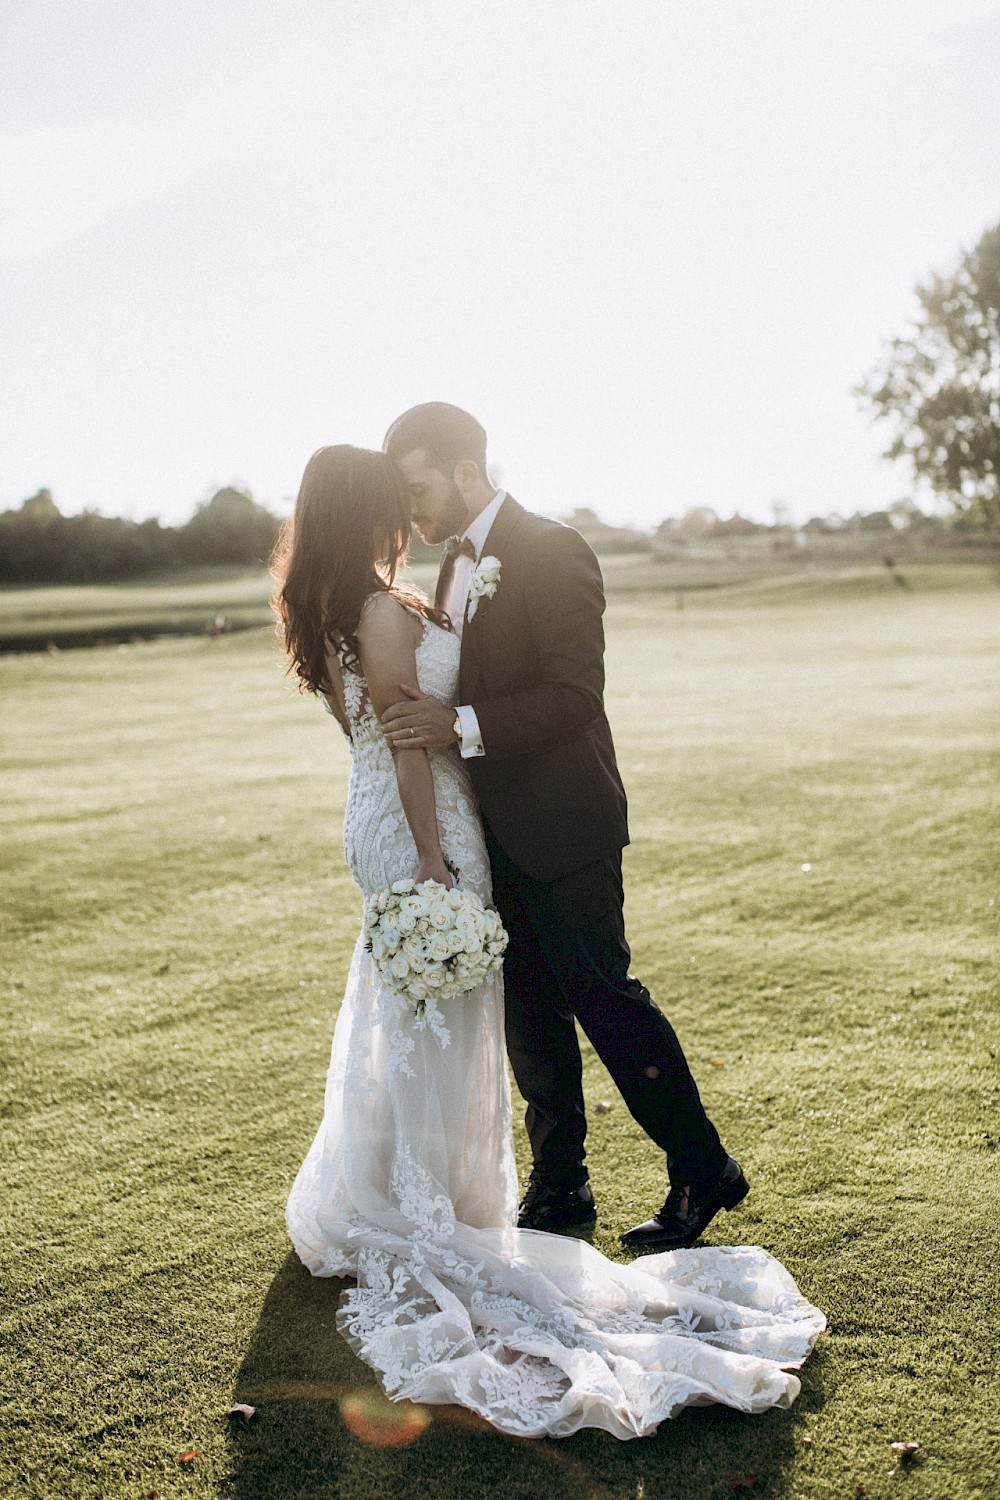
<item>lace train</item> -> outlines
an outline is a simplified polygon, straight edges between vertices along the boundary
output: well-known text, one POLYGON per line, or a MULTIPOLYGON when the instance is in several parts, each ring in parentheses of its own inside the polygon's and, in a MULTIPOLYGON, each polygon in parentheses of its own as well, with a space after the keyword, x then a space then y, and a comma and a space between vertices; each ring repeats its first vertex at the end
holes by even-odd
POLYGON ((787 1272, 762 1249, 679 1250, 622 1268, 581 1242, 531 1231, 476 1231, 462 1225, 452 1245, 420 1244, 384 1238, 359 1253, 357 1288, 344 1294, 337 1324, 359 1355, 379 1372, 388 1394, 429 1404, 458 1402, 511 1435, 565 1437, 583 1427, 599 1427, 622 1439, 646 1435, 685 1406, 718 1402, 750 1413, 792 1404, 801 1383, 786 1367, 802 1364, 825 1322, 801 1296, 787 1272))
POLYGON ((566 1436, 584 1426, 603 1428, 620 1439, 644 1435, 685 1406, 717 1401, 750 1413, 792 1404, 800 1383, 789 1371, 804 1361, 825 1323, 778 1261, 760 1248, 700 1248, 647 1257, 623 1267, 576 1239, 512 1228, 516 1196, 499 984, 421 1022, 382 982, 359 940, 335 1033, 325 1118, 293 1187, 287 1210, 289 1230, 299 1256, 315 1276, 355 1275, 358 1284, 342 1296, 337 1326, 358 1354, 378 1372, 389 1395, 429 1404, 460 1403, 514 1436, 566 1436))

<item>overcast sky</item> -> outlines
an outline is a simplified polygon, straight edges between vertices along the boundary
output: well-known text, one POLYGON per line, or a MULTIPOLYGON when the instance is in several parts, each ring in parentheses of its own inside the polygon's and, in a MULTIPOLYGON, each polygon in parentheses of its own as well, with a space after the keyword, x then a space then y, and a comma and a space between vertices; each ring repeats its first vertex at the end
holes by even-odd
POLYGON ((912 285, 932 268, 946 270, 1000 213, 1000 2, 992 0, 256 0, 0 0, 0 272, 2 276, 0 508, 47 484, 61 507, 181 520, 217 486, 236 481, 277 509, 289 505, 310 452, 329 441, 378 446, 390 419, 418 400, 446 399, 472 409, 487 427, 499 479, 530 507, 556 514, 589 504, 609 519, 649 525, 698 503, 767 519, 779 498, 797 515, 876 508, 912 490, 907 474, 877 458, 884 441, 849 392, 913 313, 912 285))

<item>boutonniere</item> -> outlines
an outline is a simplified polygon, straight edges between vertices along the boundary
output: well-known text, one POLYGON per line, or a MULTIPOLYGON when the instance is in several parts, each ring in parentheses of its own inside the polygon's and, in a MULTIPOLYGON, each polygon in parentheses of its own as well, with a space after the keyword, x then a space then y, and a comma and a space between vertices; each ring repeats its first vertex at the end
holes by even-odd
POLYGON ((500 580, 501 568, 500 560, 492 556, 484 556, 479 562, 473 574, 470 586, 467 618, 472 620, 481 599, 491 599, 495 594, 500 580))

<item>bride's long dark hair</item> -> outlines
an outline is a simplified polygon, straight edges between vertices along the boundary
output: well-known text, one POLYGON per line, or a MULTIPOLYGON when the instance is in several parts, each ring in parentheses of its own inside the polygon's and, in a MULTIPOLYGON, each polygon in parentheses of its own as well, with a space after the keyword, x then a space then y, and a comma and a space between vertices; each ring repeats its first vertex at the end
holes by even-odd
POLYGON ((393 461, 381 452, 342 445, 319 448, 306 465, 292 517, 284 523, 269 562, 274 585, 270 601, 278 621, 279 632, 302 691, 321 693, 331 691, 326 652, 333 644, 347 665, 356 665, 358 657, 356 632, 364 602, 376 591, 388 592, 421 614, 450 629, 447 617, 432 607, 418 588, 396 576, 405 561, 411 537, 410 506, 404 479, 393 461))

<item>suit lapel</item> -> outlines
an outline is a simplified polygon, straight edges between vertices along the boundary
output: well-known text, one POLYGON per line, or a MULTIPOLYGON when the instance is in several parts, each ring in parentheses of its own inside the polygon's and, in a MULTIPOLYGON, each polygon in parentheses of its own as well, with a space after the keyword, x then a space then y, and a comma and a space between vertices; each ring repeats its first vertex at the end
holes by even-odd
MULTIPOLYGON (((463 629, 461 650, 459 692, 460 702, 468 703, 477 690, 482 674, 484 648, 488 649, 488 624, 490 600, 481 599, 472 619, 466 618, 463 629)), ((503 565, 511 535, 524 509, 508 493, 487 535, 480 557, 497 556, 503 565)), ((503 586, 502 573, 499 587, 503 586)))

